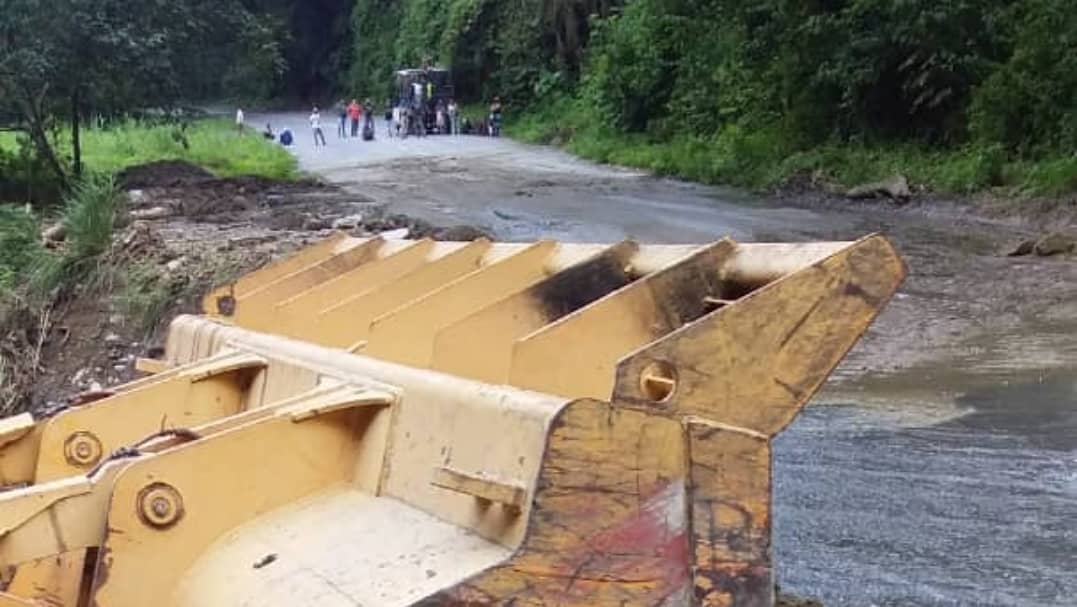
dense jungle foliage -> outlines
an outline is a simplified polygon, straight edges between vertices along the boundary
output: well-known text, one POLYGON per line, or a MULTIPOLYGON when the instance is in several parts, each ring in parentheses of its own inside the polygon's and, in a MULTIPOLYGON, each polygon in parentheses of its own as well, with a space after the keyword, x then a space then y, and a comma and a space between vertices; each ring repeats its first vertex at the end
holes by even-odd
POLYGON ((133 12, 123 0, 0 0, 0 125, 19 129, 22 150, 0 150, 0 191, 9 190, 14 167, 28 179, 65 180, 80 169, 77 129, 81 121, 114 119, 147 108, 169 109, 213 99, 324 102, 339 96, 384 98, 392 94, 392 70, 431 62, 450 68, 461 101, 481 103, 498 94, 508 102, 508 133, 530 140, 561 143, 579 154, 703 180, 759 185, 814 171, 845 183, 898 171, 942 190, 965 192, 1008 184, 1033 193, 1056 194, 1077 188, 1077 0, 811 0, 806 2, 710 0, 187 0, 147 4, 133 12), (56 132, 71 131, 60 150, 56 132))
POLYGON ((1072 153, 1077 143, 1077 0, 816 0, 807 2, 712 0, 357 0, 353 14, 355 51, 348 83, 353 89, 388 93, 391 69, 428 59, 452 68, 460 97, 473 102, 500 93, 517 113, 517 134, 531 139, 563 142, 584 155, 715 181, 765 184, 797 171, 824 168, 850 180, 901 168, 943 189, 967 191, 1010 182, 1049 194, 1077 188, 1077 164, 1072 153))

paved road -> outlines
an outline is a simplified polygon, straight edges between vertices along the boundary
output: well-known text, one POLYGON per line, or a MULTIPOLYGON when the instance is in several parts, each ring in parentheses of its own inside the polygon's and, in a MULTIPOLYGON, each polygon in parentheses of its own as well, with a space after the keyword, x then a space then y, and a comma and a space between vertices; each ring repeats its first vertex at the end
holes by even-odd
POLYGON ((760 206, 747 210, 756 200, 735 190, 700 187, 685 183, 646 178, 637 172, 593 165, 548 147, 523 145, 504 138, 468 137, 386 138, 383 124, 377 141, 340 140, 327 131, 328 147, 315 149, 303 116, 286 114, 256 119, 299 129, 300 138, 294 150, 303 167, 339 183, 355 185, 362 193, 392 204, 394 210, 426 219, 440 225, 464 224, 486 226, 503 239, 524 240, 546 237, 570 241, 608 241, 632 237, 655 242, 708 242, 717 234, 745 238, 787 232, 790 226, 803 226, 805 239, 812 228, 842 230, 851 235, 859 233, 851 219, 839 214, 760 206), (738 203, 733 205, 716 204, 719 200, 738 203))
POLYGON ((264 116, 278 128, 286 123, 300 135, 295 151, 303 167, 403 212, 443 224, 480 224, 505 239, 524 240, 545 237, 579 241, 609 241, 629 237, 655 242, 700 242, 726 235, 748 240, 849 239, 880 229, 893 236, 908 257, 914 276, 827 389, 776 443, 775 551, 782 588, 824 599, 827 605, 971 605, 1036 606, 1077 604, 1077 314, 1077 263, 1013 260, 997 256, 999 243, 1020 231, 997 225, 921 214, 880 211, 838 212, 786 208, 730 190, 696 186, 582 162, 555 150, 484 138, 380 139, 374 143, 330 138, 328 148, 314 149, 301 114, 264 116))

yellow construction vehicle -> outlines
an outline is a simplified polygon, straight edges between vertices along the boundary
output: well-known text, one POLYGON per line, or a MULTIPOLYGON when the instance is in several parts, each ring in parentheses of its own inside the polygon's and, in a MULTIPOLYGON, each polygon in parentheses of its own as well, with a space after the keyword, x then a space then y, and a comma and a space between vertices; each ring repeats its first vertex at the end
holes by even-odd
POLYGON ((790 423, 892 296, 906 272, 890 242, 877 234, 852 243, 744 244, 727 239, 708 245, 679 246, 407 241, 338 235, 216 290, 205 299, 205 315, 180 317, 171 324, 164 360, 139 362, 149 376, 43 420, 24 415, 0 421, 0 607, 43 605, 72 607, 514 605, 772 605, 775 599, 771 552, 771 439, 790 423))

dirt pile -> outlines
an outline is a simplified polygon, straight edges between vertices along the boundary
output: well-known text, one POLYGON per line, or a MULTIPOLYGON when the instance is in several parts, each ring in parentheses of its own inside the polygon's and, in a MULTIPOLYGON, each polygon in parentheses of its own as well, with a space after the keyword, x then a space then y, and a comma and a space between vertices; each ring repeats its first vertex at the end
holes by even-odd
POLYGON ((22 361, 0 371, 21 375, 9 394, 0 394, 0 407, 54 410, 77 400, 80 393, 98 393, 137 377, 136 358, 160 356, 166 327, 175 314, 199 312, 201 296, 209 290, 340 230, 362 237, 389 231, 395 237, 471 240, 490 235, 471 226, 444 228, 404 215, 387 213, 384 206, 317 181, 280 182, 254 177, 218 178, 197 166, 181 162, 161 162, 125 170, 116 179, 129 198, 128 221, 114 236, 112 248, 89 277, 69 293, 58 294, 42 315, 10 314, 11 323, 0 346, 0 361, 22 361))
POLYGON ((125 170, 118 178, 119 185, 129 194, 131 218, 168 225, 178 222, 213 224, 222 232, 233 232, 244 227, 259 235, 254 238, 265 239, 267 232, 315 233, 325 235, 334 230, 345 230, 361 236, 406 229, 407 235, 414 238, 429 237, 441 240, 471 240, 490 235, 472 225, 442 228, 406 215, 386 213, 385 207, 366 197, 310 179, 284 183, 257 177, 216 178, 199 167, 181 162, 160 162, 125 170))
POLYGON ((134 365, 139 357, 158 358, 163 352, 163 330, 176 314, 198 312, 201 295, 215 284, 259 267, 272 259, 270 254, 258 249, 235 249, 231 251, 180 251, 170 246, 151 222, 136 221, 115 234, 111 250, 88 279, 67 293, 59 293, 40 318, 24 320, 24 326, 33 329, 22 331, 20 352, 31 352, 36 364, 25 366, 22 398, 36 411, 50 411, 77 402, 84 393, 100 393, 110 387, 139 377, 134 365))
POLYGON ((179 187, 202 182, 214 179, 214 175, 200 166, 184 161, 161 161, 127 168, 116 174, 116 179, 121 188, 127 190, 143 189, 149 187, 179 187))

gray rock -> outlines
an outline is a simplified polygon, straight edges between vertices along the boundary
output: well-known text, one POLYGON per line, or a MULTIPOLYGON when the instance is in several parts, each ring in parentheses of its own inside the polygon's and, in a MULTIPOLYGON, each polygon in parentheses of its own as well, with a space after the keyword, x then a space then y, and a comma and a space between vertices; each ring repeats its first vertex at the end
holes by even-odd
POLYGON ((473 241, 482 238, 490 240, 495 240, 490 234, 479 228, 472 226, 461 225, 438 230, 433 235, 435 239, 445 241, 460 241, 464 242, 473 241))
POLYGON ((388 240, 399 240, 408 238, 410 232, 410 228, 400 228, 398 229, 383 231, 378 234, 381 237, 388 240))
POLYGON ((349 216, 341 217, 334 220, 331 225, 332 229, 343 230, 348 230, 353 229, 360 225, 363 219, 361 215, 351 215, 349 216))
POLYGON ((1034 246, 1034 253, 1039 256, 1051 256, 1073 252, 1077 243, 1074 238, 1064 234, 1058 233, 1052 233, 1046 235, 1037 241, 1034 246))
POLYGON ((174 213, 172 209, 166 206, 156 206, 148 209, 132 210, 129 214, 133 220, 155 220, 167 218, 173 215, 174 213))
POLYGON ((307 231, 317 231, 329 229, 333 227, 332 223, 326 219, 312 216, 304 219, 302 228, 307 231))
POLYGON ((882 181, 869 183, 854 187, 846 192, 846 197, 853 199, 863 199, 876 198, 881 196, 885 196, 895 200, 903 201, 908 200, 911 196, 911 191, 906 177, 902 175, 896 175, 890 179, 882 181))
POLYGON ((1027 239, 1018 243, 1007 252, 1006 255, 1011 257, 1031 255, 1034 251, 1035 246, 1037 241, 1034 239, 1027 239))
POLYGON ((118 345, 122 340, 120 336, 114 333, 109 333, 104 339, 105 343, 110 346, 118 345))
POLYGON ((42 233, 42 238, 47 242, 52 242, 52 243, 65 241, 66 235, 66 227, 62 222, 58 222, 45 229, 42 233))
POLYGON ((127 194, 129 201, 132 205, 138 205, 143 203, 146 199, 146 195, 144 191, 140 189, 135 189, 133 190, 129 190, 127 194))
POLYGON ((71 380, 71 384, 76 386, 82 383, 83 380, 88 376, 89 372, 89 368, 81 368, 72 376, 71 380))

